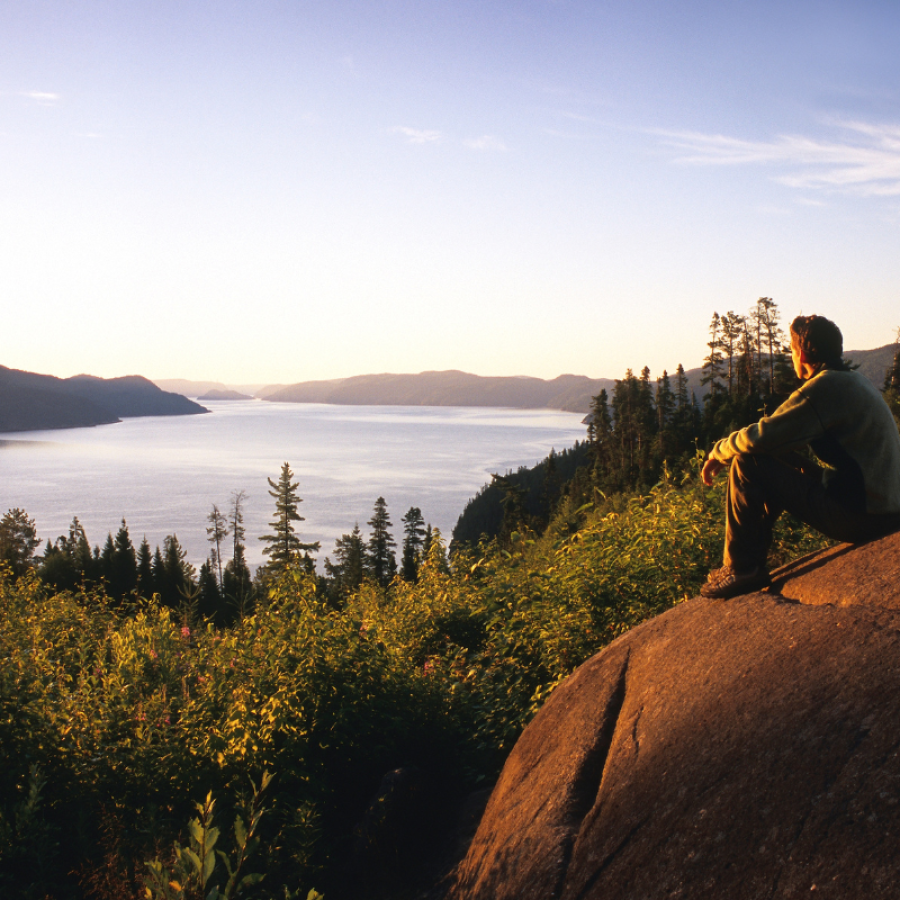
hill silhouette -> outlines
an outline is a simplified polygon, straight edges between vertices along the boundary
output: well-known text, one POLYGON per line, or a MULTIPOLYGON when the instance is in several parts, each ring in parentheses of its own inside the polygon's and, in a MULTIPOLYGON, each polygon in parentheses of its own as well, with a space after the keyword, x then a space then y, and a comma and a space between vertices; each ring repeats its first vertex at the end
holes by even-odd
POLYGON ((180 395, 163 391, 146 378, 134 375, 108 379, 83 374, 64 379, 0 366, 0 432, 30 431, 82 427, 115 423, 123 418, 145 416, 189 415, 208 412, 204 407, 180 395))

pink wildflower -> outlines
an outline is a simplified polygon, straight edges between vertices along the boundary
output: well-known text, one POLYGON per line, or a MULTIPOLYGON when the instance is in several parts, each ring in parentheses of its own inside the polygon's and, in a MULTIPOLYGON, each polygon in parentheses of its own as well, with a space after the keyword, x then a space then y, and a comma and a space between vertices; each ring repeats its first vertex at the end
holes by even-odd
POLYGON ((188 639, 190 638, 191 634, 190 628, 186 626, 181 628, 181 634, 183 638, 188 639))

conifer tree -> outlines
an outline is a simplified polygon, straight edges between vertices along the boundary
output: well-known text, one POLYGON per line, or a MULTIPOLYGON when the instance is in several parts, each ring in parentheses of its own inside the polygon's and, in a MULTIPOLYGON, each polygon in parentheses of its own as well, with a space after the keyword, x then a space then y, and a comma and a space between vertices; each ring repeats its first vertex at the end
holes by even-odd
POLYGON ((69 527, 68 545, 79 582, 93 583, 96 579, 95 563, 90 544, 87 538, 85 530, 76 516, 69 527))
POLYGON ((37 569, 40 579, 57 591, 73 590, 79 584, 68 542, 65 536, 60 536, 55 544, 48 541, 43 555, 37 563, 37 569))
POLYGON ((674 429, 677 454, 684 453, 689 447, 694 438, 698 437, 693 420, 693 403, 689 390, 687 377, 683 365, 679 364, 676 371, 674 392, 675 396, 674 429))
POLYGON ((223 608, 221 595, 212 560, 210 557, 201 566, 198 577, 198 612, 204 618, 212 620, 220 627, 227 624, 223 608))
POLYGON ((784 333, 779 324, 780 315, 776 303, 772 298, 760 297, 753 314, 758 330, 758 347, 760 359, 759 370, 763 370, 762 354, 765 350, 768 373, 765 388, 767 393, 771 394, 775 392, 775 380, 776 357, 783 353, 784 333))
POLYGON ((157 545, 154 552, 152 560, 152 570, 153 592, 160 595, 161 600, 164 592, 166 580, 165 566, 159 545, 157 545))
POLYGON ((722 320, 722 330, 721 345, 727 369, 727 393, 732 398, 738 390, 742 371, 746 376, 748 360, 744 352, 744 347, 749 353, 749 335, 746 317, 729 310, 722 320), (743 358, 743 369, 740 364, 743 358))
POLYGON ((244 541, 245 533, 243 507, 246 496, 244 490, 232 492, 227 525, 232 539, 232 557, 224 568, 222 594, 239 609, 240 615, 250 611, 248 605, 251 598, 252 578, 246 562, 244 541))
POLYGON ((383 497, 378 497, 374 505, 372 518, 367 523, 371 529, 370 537, 367 545, 367 568, 374 581, 385 588, 397 571, 396 557, 394 551, 396 544, 389 530, 392 526, 387 509, 387 504, 383 497))
POLYGON ((707 398, 713 398, 713 402, 723 390, 723 372, 722 337, 723 321, 717 312, 714 312, 709 328, 710 340, 707 345, 710 350, 709 355, 704 360, 702 367, 703 375, 701 379, 701 384, 708 387, 707 398))
POLYGON ((115 553, 115 543, 111 532, 108 532, 107 538, 100 552, 99 561, 99 574, 109 591, 113 577, 113 560, 115 553))
POLYGON ((417 582, 419 565, 422 555, 422 550, 425 534, 425 523, 421 511, 418 507, 410 507, 402 520, 404 524, 404 536, 402 554, 401 574, 407 582, 417 582))
MULTIPOLYGON (((508 473, 508 476, 492 475, 492 486, 499 488, 501 495, 502 520, 498 538, 507 543, 512 533, 528 526, 525 504, 526 491, 522 486, 509 477, 512 473, 508 473)), ((433 539, 433 532, 428 542, 433 539)))
POLYGON ((591 448, 595 481, 600 485, 604 484, 609 473, 611 464, 613 428, 606 389, 601 389, 600 393, 592 398, 590 420, 592 428, 591 438, 592 438, 591 448))
POLYGON ((334 564, 327 557, 324 565, 327 576, 333 580, 333 594, 341 599, 356 591, 362 583, 366 565, 366 547, 357 522, 351 533, 343 535, 335 541, 335 560, 334 564))
POLYGON ((22 576, 33 564, 33 556, 41 542, 37 537, 35 521, 21 508, 11 508, 0 520, 0 564, 7 564, 15 576, 22 576))
POLYGON ((137 555, 137 590, 140 596, 150 599, 154 592, 154 583, 152 559, 153 559, 150 545, 145 535, 142 540, 137 555))
POLYGON ((289 463, 285 462, 282 467, 281 474, 277 482, 267 479, 271 489, 267 492, 275 499, 275 517, 269 524, 273 531, 259 539, 268 542, 262 553, 270 557, 269 567, 274 570, 286 569, 294 559, 302 552, 306 554, 319 550, 319 543, 302 543, 295 533, 294 523, 306 520, 298 513, 298 506, 302 499, 297 494, 298 482, 292 481, 293 475, 289 463))
POLYGON ((137 564, 135 551, 130 538, 126 522, 123 518, 115 539, 110 564, 108 588, 111 596, 122 599, 135 590, 137 586, 137 564))
POLYGON ((186 552, 178 540, 177 535, 172 534, 165 537, 162 559, 163 581, 159 592, 164 604, 173 608, 182 608, 194 593, 194 568, 186 559, 186 552))
POLYGON ((207 519, 210 524, 206 531, 211 546, 210 561, 212 571, 218 574, 218 586, 222 587, 223 581, 222 545, 228 534, 228 524, 225 516, 218 508, 214 502, 207 519))
POLYGON ((551 520, 561 492, 561 485, 557 462, 557 454, 552 447, 550 453, 546 459, 543 475, 543 483, 541 491, 541 511, 542 519, 545 524, 551 520))
POLYGON ((626 370, 625 379, 616 380, 612 402, 615 444, 618 458, 615 462, 616 474, 615 486, 622 491, 632 489, 647 479, 650 440, 654 416, 649 379, 649 369, 644 369, 641 379, 636 378, 631 369, 626 370))
POLYGON ((657 421, 657 449, 656 453, 658 465, 669 458, 674 448, 674 438, 673 434, 676 410, 676 399, 671 387, 670 380, 666 370, 663 370, 663 374, 657 381, 656 396, 655 401, 657 421))

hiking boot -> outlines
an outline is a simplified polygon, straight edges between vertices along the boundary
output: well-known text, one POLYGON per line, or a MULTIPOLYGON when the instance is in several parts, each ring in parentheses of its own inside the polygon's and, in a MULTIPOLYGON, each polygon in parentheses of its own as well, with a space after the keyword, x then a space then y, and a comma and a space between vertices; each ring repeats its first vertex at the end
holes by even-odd
POLYGON ((744 573, 739 573, 731 566, 725 566, 710 573, 707 581, 700 589, 701 596, 709 598, 728 599, 738 595, 752 592, 770 586, 771 580, 768 572, 764 567, 758 566, 744 573))

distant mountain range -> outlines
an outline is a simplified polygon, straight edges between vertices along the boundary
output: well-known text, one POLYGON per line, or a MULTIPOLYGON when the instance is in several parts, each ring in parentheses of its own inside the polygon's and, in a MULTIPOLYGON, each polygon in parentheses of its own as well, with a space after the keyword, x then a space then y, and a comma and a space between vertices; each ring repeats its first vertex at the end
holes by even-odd
POLYGON ((251 400, 256 399, 252 396, 230 388, 214 388, 207 391, 196 399, 200 401, 244 400, 251 400))
POLYGON ((64 379, 0 366, 0 433, 81 427, 115 423, 126 417, 184 415, 208 412, 204 407, 178 394, 165 392, 143 376, 128 376, 110 379, 104 379, 88 375, 79 375, 64 379))
POLYGON ((199 398, 212 391, 234 391, 253 397, 257 396, 258 392, 267 388, 266 384, 258 383, 249 385, 227 384, 217 381, 210 381, 179 379, 153 379, 153 383, 164 391, 177 393, 189 397, 199 398))
MULTIPOLYGON (((256 397, 269 401, 355 405, 506 407, 528 409, 555 409, 580 413, 588 413, 592 397, 604 389, 611 395, 616 379, 605 378, 591 379, 586 376, 566 374, 550 380, 524 376, 485 377, 454 370, 444 371, 428 371, 417 374, 374 374, 338 379, 303 382, 291 385, 271 385, 254 390, 256 397)), ((849 351, 844 356, 859 365, 859 370, 880 388, 897 348, 894 343, 872 350, 849 351)), ((706 394, 700 367, 686 371, 689 388, 699 399, 706 394)), ((196 382, 205 389, 212 383, 196 382)), ((668 373, 674 380, 674 370, 668 373)), ((653 373, 654 380, 661 373, 653 373)))
POLYGON ((306 382, 288 386, 273 386, 257 393, 263 400, 308 403, 325 403, 347 405, 448 406, 531 408, 545 408, 576 411, 587 410, 591 397, 604 388, 611 390, 615 383, 609 379, 590 379, 585 376, 563 375, 551 380, 528 377, 483 377, 455 370, 414 374, 381 374, 357 376, 338 380, 306 382))
MULTIPOLYGON (((567 374, 550 380, 523 376, 483 377, 455 370, 414 374, 378 374, 284 385, 229 385, 209 381, 165 380, 154 383, 140 376, 103 379, 83 374, 64 379, 0 367, 0 433, 76 427, 114 423, 125 417, 199 414, 209 410, 182 395, 237 399, 236 393, 271 401, 362 405, 503 407, 525 409, 553 409, 582 413, 589 412, 591 398, 604 389, 611 395, 616 380, 567 374)), ((893 343, 872 350, 848 351, 845 355, 880 389, 897 348, 893 343)), ((689 388, 700 398, 706 393, 701 383, 702 370, 698 368, 687 371, 689 388)))

